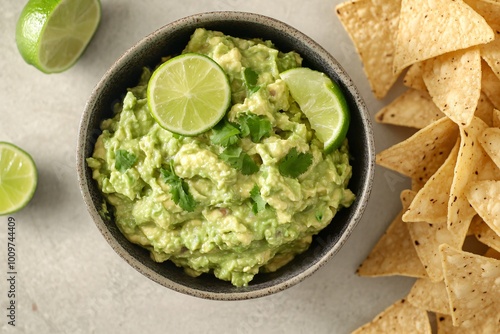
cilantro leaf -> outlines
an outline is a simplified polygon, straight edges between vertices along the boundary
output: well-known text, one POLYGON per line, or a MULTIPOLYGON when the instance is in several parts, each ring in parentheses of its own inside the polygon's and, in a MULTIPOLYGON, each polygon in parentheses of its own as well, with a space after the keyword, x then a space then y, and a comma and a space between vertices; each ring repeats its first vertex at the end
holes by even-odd
POLYGON ((296 148, 294 146, 283 159, 282 158, 278 164, 278 167, 280 174, 286 177, 296 178, 307 170, 312 163, 312 154, 308 153, 298 153, 296 148))
POLYGON ((242 148, 237 146, 230 146, 225 149, 220 155, 219 157, 224 161, 234 168, 241 171, 245 175, 250 175, 255 173, 260 169, 257 165, 253 160, 247 153, 243 152, 242 148))
POLYGON ((264 210, 267 204, 265 200, 261 197, 260 190, 257 184, 256 183, 250 192, 250 197, 252 201, 252 210, 255 215, 259 212, 264 210))
POLYGON ((270 135, 272 129, 272 125, 269 119, 265 117, 251 113, 249 114, 244 114, 238 118, 240 125, 240 129, 242 137, 249 136, 254 143, 258 143, 262 138, 270 135))
POLYGON ((227 146, 235 144, 239 139, 238 135, 240 134, 240 130, 229 122, 224 119, 224 121, 217 124, 212 130, 212 134, 210 138, 213 144, 222 146, 227 147, 227 146))
POLYGON ((160 172, 164 182, 170 186, 170 193, 175 204, 179 205, 183 210, 190 212, 194 211, 195 205, 196 207, 196 202, 192 196, 189 192, 189 187, 187 183, 181 178, 175 174, 172 164, 170 164, 170 169, 160 168, 160 172))
POLYGON ((123 173, 134 165, 137 160, 137 158, 134 154, 129 152, 125 150, 120 149, 115 152, 115 168, 119 171, 123 173))
POLYGON ((244 76, 245 83, 250 94, 249 95, 256 92, 261 88, 258 84, 257 86, 258 78, 258 73, 253 70, 250 68, 245 68, 244 73, 243 72, 244 76))

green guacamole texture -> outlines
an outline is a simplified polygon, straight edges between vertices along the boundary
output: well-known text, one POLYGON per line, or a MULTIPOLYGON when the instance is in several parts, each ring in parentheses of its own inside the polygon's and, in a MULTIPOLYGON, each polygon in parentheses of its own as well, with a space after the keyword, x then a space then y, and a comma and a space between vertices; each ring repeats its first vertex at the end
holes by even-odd
POLYGON ((327 154, 323 153, 323 144, 317 139, 306 118, 290 95, 286 85, 280 78, 280 72, 302 65, 299 53, 278 51, 270 41, 240 39, 200 28, 194 32, 184 51, 207 55, 219 64, 228 76, 232 91, 232 105, 223 121, 237 125, 242 115, 255 115, 270 122, 272 129, 255 143, 250 136, 240 138, 236 144, 258 165, 258 170, 251 173, 244 173, 220 157, 226 147, 212 143, 213 129, 194 137, 179 136, 160 127, 150 115, 146 97, 146 90, 152 69, 145 68, 137 86, 128 90, 122 102, 116 105, 113 117, 102 122, 102 133, 97 140, 93 154, 86 162, 106 200, 106 204, 119 229, 128 240, 149 250, 153 261, 161 262, 169 260, 192 276, 208 273, 239 287, 247 286, 257 273, 275 271, 309 248, 314 235, 330 224, 337 211, 352 204, 356 196, 347 187, 353 171, 350 165, 347 138, 338 149, 327 154), (295 177, 284 175, 279 171, 279 163, 292 149, 310 156, 312 160, 306 171, 295 177), (172 187, 162 176, 162 170, 170 169, 180 178, 195 204, 192 210, 186 210, 174 201, 172 187), (248 73, 254 76, 250 86, 248 73))

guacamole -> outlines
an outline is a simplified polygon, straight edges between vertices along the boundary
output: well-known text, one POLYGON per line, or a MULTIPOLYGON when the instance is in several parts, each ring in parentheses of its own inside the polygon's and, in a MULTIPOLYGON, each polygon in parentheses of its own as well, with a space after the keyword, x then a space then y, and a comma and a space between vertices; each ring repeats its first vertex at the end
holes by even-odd
POLYGON ((301 57, 295 52, 282 53, 269 41, 234 38, 215 31, 196 29, 184 51, 208 55, 221 66, 229 78, 232 92, 232 106, 223 120, 212 129, 192 138, 176 135, 160 127, 151 116, 147 106, 146 91, 152 69, 145 68, 137 86, 128 90, 122 102, 116 105, 114 117, 103 121, 93 155, 86 160, 118 227, 128 240, 149 249, 152 259, 158 262, 169 260, 193 276, 209 273, 236 286, 246 286, 257 273, 277 270, 309 247, 313 236, 330 223, 338 210, 351 204, 356 196, 347 188, 351 173, 347 139, 338 149, 326 154, 306 118, 290 95, 279 73, 288 69, 301 66, 301 57))

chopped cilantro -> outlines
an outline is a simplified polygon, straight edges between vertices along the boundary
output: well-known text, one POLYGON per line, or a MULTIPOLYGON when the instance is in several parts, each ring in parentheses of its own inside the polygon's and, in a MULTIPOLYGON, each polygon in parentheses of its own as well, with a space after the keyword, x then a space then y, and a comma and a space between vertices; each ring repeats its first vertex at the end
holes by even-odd
POLYGON ((256 183, 250 192, 250 197, 252 201, 252 210, 254 214, 256 214, 261 211, 264 210, 267 204, 265 200, 261 197, 260 190, 257 184, 256 183))
POLYGON ((232 167, 241 171, 245 175, 250 175, 255 173, 260 169, 257 165, 253 160, 247 153, 243 152, 242 148, 237 146, 230 146, 225 149, 220 155, 221 159, 226 162, 232 167))
POLYGON ((272 125, 269 119, 265 117, 251 113, 249 114, 245 114, 239 117, 238 120, 240 124, 240 129, 242 137, 250 136, 251 140, 256 143, 260 142, 262 138, 270 135, 272 129, 272 125))
POLYGON ((172 196, 173 201, 178 205, 184 210, 190 212, 194 211, 195 205, 196 207, 196 202, 192 196, 189 192, 189 187, 187 183, 181 178, 175 174, 172 164, 170 164, 170 169, 160 168, 160 172, 165 183, 167 183, 170 187, 170 192, 172 196))
POLYGON ((213 144, 222 146, 227 147, 227 146, 235 144, 239 139, 238 135, 240 134, 240 130, 225 119, 223 121, 218 123, 212 130, 212 134, 210 138, 213 144))
POLYGON ((296 148, 294 146, 288 153, 278 164, 280 174, 287 177, 296 178, 307 170, 312 163, 312 155, 309 153, 298 153, 296 148))
POLYGON ((258 84, 257 86, 258 78, 258 73, 253 70, 250 68, 245 68, 244 73, 244 77, 245 83, 249 92, 249 95, 256 92, 261 88, 258 84))
POLYGON ((123 173, 124 172, 133 166, 137 160, 137 158, 134 154, 129 152, 125 150, 120 149, 115 152, 115 168, 119 171, 123 173))
POLYGON ((321 222, 323 218, 323 212, 319 211, 318 210, 315 214, 315 217, 318 222, 321 222))

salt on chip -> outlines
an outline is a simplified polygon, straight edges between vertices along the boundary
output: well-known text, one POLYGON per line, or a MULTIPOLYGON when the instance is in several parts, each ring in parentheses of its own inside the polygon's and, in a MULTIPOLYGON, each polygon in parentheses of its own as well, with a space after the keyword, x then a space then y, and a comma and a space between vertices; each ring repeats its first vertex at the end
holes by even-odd
POLYGON ((469 126, 477 106, 481 91, 481 58, 479 49, 475 48, 465 50, 460 50, 447 53, 426 61, 423 70, 423 79, 431 97, 440 110, 456 123, 462 126, 469 126))
POLYGON ((458 133, 458 128, 455 123, 446 117, 443 117, 417 132, 407 139, 392 146, 384 150, 377 154, 376 159, 377 164, 386 168, 393 170, 411 178, 419 182, 424 183, 433 175, 446 159, 456 142, 458 133))
POLYGON ((396 50, 393 69, 394 73, 398 73, 403 69, 415 63, 450 52, 490 42, 494 39, 494 33, 483 17, 462 1, 446 0, 423 1, 419 0, 402 0, 396 44, 396 50))
POLYGON ((500 236, 496 233, 486 224, 482 218, 478 219, 474 219, 471 227, 471 231, 480 242, 494 249, 500 253, 500 236))
POLYGON ((481 134, 478 139, 482 147, 495 163, 500 169, 500 128, 495 128, 491 127, 485 129, 481 134))
POLYGON ((471 183, 466 195, 468 200, 472 206, 477 212, 488 226, 500 237, 500 181, 490 180, 484 180, 482 181, 478 181, 471 183))
POLYGON ((486 94, 496 109, 500 109, 500 80, 495 74, 491 68, 487 63, 483 61, 482 64, 482 78, 481 82, 482 88, 481 86, 482 91, 486 94))
POLYGON ((438 119, 439 119, 445 116, 434 103, 431 99, 427 92, 411 89, 409 89, 393 101, 381 109, 375 116, 375 120, 380 123, 402 126, 420 129, 425 127, 438 119))
POLYGON ((459 142, 457 139, 455 146, 445 161, 439 168, 417 193, 414 199, 403 216, 403 221, 409 222, 446 223, 447 219, 448 205, 450 190, 453 179, 455 166, 457 161, 459 142))
POLYGON ((355 46, 362 61, 364 70, 374 94, 377 98, 383 98, 394 84, 400 73, 394 73, 392 67, 395 48, 395 35, 397 31, 399 17, 400 5, 401 0, 384 1, 382 0, 358 0, 339 4, 336 8, 336 12, 340 20, 355 46))
POLYGON ((402 213, 404 212, 411 201, 410 194, 402 192, 401 197, 403 208, 401 212, 397 215, 370 253, 357 270, 357 274, 361 276, 369 276, 373 277, 382 276, 398 275, 421 278, 427 276, 426 272, 416 253, 411 240, 406 223, 401 220, 402 213))
POLYGON ((423 62, 419 62, 410 66, 403 79, 403 84, 408 87, 411 88, 418 90, 427 92, 427 88, 423 79, 423 62))
POLYGON ((416 280, 407 297, 408 302, 419 308, 429 311, 444 314, 450 314, 449 303, 446 287, 443 281, 433 282, 428 279, 422 278, 416 280))
POLYGON ((482 165, 486 159, 486 155, 482 149, 478 142, 478 138, 482 131, 488 127, 481 119, 474 117, 469 127, 465 128, 460 128, 460 134, 461 142, 456 165, 448 203, 448 227, 455 235, 465 238, 468 229, 471 221, 475 214, 474 210, 470 205, 465 195, 465 191, 469 183, 477 179, 482 165))
POLYGON ((366 334, 371 333, 375 334, 384 333, 412 333, 431 334, 432 332, 428 315, 426 311, 418 308, 409 303, 405 299, 401 299, 387 308, 379 314, 370 322, 355 330, 352 334, 366 334))
POLYGON ((455 249, 443 243, 440 248, 445 281, 447 291, 449 299, 453 325, 459 326, 469 320, 474 319, 475 314, 492 304, 497 303, 500 299, 500 261, 495 259, 455 249))
POLYGON ((460 326, 454 326, 452 318, 450 315, 442 314, 436 314, 437 324, 437 334, 490 334, 498 333, 500 326, 500 308, 496 305, 491 305, 483 309, 479 310, 474 314, 472 319, 464 321, 460 326))

